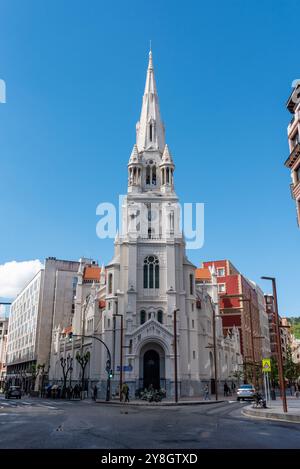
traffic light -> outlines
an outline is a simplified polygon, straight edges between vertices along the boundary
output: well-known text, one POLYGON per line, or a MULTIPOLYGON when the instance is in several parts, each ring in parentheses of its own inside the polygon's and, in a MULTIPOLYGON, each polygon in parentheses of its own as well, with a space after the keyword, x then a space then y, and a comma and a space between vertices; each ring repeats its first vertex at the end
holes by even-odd
POLYGON ((112 370, 110 370, 109 373, 109 378, 111 379, 113 376, 112 370))
POLYGON ((69 333, 68 334, 68 342, 72 342, 73 338, 73 333, 71 332, 69 333))

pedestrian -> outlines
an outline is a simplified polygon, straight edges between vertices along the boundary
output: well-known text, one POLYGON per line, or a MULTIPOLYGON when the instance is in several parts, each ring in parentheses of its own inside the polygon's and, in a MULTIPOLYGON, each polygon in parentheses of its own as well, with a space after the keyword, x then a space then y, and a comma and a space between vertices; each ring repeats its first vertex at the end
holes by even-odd
POLYGON ((122 390, 121 392, 122 396, 121 400, 123 400, 123 395, 124 397, 125 402, 129 402, 129 388, 127 383, 125 382, 122 386, 122 390))
POLYGON ((232 381, 231 386, 232 394, 235 393, 236 386, 234 382, 235 381, 232 381))
POLYGON ((224 397, 228 396, 228 392, 229 388, 227 383, 225 380, 224 387, 224 397))
POLYGON ((209 392, 209 388, 208 384, 206 384, 204 390, 204 400, 210 400, 209 392))
POLYGON ((93 398, 96 402, 97 396, 97 387, 98 386, 94 385, 93 390, 93 398))

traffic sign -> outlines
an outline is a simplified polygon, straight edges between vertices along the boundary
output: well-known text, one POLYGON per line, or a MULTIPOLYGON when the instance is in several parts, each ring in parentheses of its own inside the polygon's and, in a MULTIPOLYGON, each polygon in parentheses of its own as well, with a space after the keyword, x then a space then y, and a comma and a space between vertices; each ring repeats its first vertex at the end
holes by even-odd
MULTIPOLYGON (((125 372, 131 372, 133 368, 132 365, 123 365, 122 370, 125 372)), ((119 366, 117 366, 117 371, 120 371, 121 369, 121 367, 119 366)))
POLYGON ((269 373, 267 372, 271 372, 271 361, 268 357, 267 359, 262 359, 262 372, 269 373))

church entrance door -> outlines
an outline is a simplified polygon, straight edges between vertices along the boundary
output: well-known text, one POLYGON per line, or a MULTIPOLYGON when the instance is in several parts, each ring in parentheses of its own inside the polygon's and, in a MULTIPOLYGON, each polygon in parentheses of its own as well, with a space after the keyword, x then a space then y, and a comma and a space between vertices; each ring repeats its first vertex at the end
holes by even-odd
POLYGON ((149 388, 150 385, 152 385, 154 389, 160 389, 160 357, 158 353, 154 350, 149 350, 145 352, 143 361, 144 373, 143 372, 144 380, 144 388, 149 388))

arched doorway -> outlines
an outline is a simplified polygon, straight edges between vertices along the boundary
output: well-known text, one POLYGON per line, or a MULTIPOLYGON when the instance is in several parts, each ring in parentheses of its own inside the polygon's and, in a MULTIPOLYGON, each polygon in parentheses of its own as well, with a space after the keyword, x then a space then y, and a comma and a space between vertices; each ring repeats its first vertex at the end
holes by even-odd
POLYGON ((143 358, 143 370, 144 380, 143 384, 144 388, 148 388, 152 385, 154 389, 160 389, 160 357, 157 351, 151 349, 146 351, 143 358))

